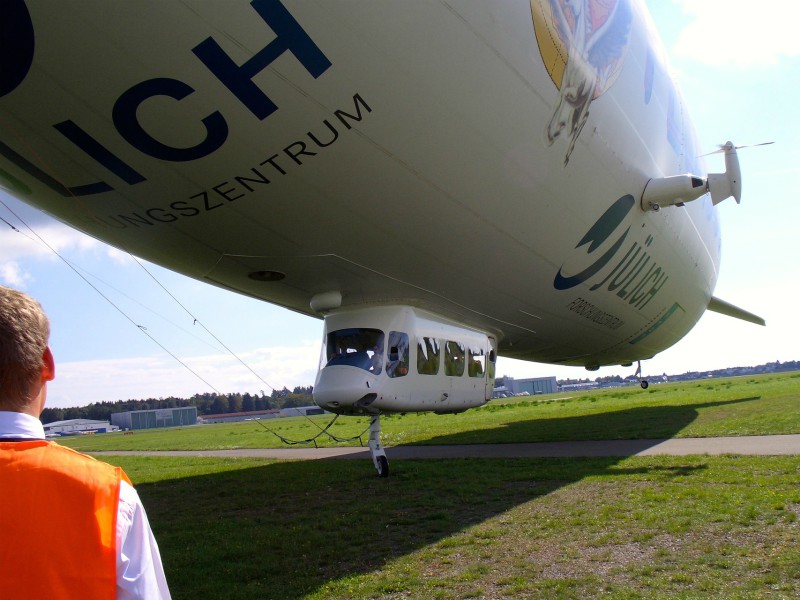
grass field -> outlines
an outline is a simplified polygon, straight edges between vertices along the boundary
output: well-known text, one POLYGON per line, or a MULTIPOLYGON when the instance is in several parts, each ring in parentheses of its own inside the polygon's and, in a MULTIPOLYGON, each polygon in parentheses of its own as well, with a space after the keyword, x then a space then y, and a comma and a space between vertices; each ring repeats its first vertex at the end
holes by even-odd
MULTIPOLYGON (((800 413, 797 409, 800 392, 800 372, 780 375, 759 376, 651 386, 647 391, 630 387, 562 395, 527 397, 492 401, 487 406, 456 415, 411 414, 382 417, 383 445, 417 444, 500 443, 572 440, 635 439, 800 433, 800 413)), ((120 433, 64 438, 60 442, 82 451, 119 450, 188 450, 283 447, 283 442, 265 430, 264 426, 287 438, 301 440, 312 436, 330 422, 330 416, 309 418, 292 418, 134 432, 131 436, 120 433)), ((342 439, 358 435, 369 426, 366 418, 342 417, 329 430, 342 439)), ((336 444, 324 435, 316 441, 322 447, 336 444)))
MULTIPOLYGON (((103 458, 124 467, 138 487, 158 538, 174 598, 288 599, 429 598, 784 598, 800 596, 800 457, 720 456, 497 460, 484 459, 393 461, 391 478, 378 479, 369 460, 292 462, 266 460, 112 456, 103 458)), ((578 395, 568 400, 500 402, 457 416, 409 415, 384 420, 385 443, 459 443, 800 433, 800 375, 787 374, 652 387, 647 391, 624 389, 578 395)), ((253 422, 118 436, 87 436, 66 441, 83 449, 250 447, 274 445, 271 437, 253 422)), ((304 421, 280 422, 281 434, 300 437, 317 426, 304 421)), ((360 432, 366 421, 345 418, 336 435, 360 432)))

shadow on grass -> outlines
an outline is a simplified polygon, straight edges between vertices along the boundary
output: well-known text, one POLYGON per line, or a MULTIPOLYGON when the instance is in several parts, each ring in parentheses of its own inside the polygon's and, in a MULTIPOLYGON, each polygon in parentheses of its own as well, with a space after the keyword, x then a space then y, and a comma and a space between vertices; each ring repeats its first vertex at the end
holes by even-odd
MULTIPOLYGON (((174 599, 218 598, 269 598, 287 600, 302 598, 329 584, 384 568, 385 564, 567 485, 592 476, 623 476, 642 471, 618 466, 619 458, 579 459, 468 459, 413 461, 393 460, 391 478, 377 479, 370 460, 340 460, 272 463, 138 485, 159 543, 174 599)), ((752 400, 748 398, 724 402, 674 407, 641 408, 589 416, 527 421, 504 426, 492 436, 499 439, 541 427, 586 435, 612 430, 622 438, 644 428, 669 438, 692 421, 700 408, 752 400)), ((681 466, 646 470, 651 478, 669 480, 703 467, 681 466)), ((431 443, 458 444, 475 442, 469 431, 438 438, 431 443)), ((198 465, 212 459, 180 459, 198 465)), ((396 589, 379 589, 377 595, 391 594, 396 589)))
POLYGON ((757 396, 715 402, 670 406, 649 406, 603 412, 595 414, 558 418, 544 418, 516 421, 495 429, 466 431, 427 439, 423 445, 494 443, 517 443, 528 442, 590 440, 643 440, 642 450, 649 447, 645 440, 658 441, 674 437, 697 418, 699 409, 717 408, 759 400, 757 396))

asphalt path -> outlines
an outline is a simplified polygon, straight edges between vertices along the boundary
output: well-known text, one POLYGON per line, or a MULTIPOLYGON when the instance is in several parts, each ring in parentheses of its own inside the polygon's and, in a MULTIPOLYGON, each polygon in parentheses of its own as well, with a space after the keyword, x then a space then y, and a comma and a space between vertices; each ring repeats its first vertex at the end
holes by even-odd
MULTIPOLYGON (((521 458, 554 457, 615 457, 669 455, 673 456, 734 454, 743 455, 800 455, 800 434, 792 435, 634 440, 588 441, 525 443, 385 447, 388 459, 521 458)), ((231 450, 173 451, 108 451, 90 453, 96 455, 141 455, 232 458, 241 457, 256 457, 291 460, 300 460, 370 458, 367 447, 335 447, 328 448, 237 449, 231 450)))

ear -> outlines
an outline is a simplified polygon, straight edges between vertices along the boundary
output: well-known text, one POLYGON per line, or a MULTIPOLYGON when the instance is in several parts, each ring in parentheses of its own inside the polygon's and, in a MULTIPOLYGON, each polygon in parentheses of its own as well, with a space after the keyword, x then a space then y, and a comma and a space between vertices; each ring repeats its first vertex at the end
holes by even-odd
POLYGON ((43 356, 42 371, 42 381, 52 381, 55 377, 55 364, 53 356, 49 345, 44 352, 43 356))

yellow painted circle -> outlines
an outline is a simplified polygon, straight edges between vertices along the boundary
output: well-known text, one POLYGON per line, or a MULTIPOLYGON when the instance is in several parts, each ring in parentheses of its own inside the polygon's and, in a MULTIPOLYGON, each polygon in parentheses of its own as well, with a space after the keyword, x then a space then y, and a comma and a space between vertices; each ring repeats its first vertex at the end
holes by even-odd
POLYGON ((568 50, 560 36, 554 22, 551 6, 549 0, 530 0, 535 34, 542 59, 549 74, 556 87, 560 89, 568 57, 568 50))

